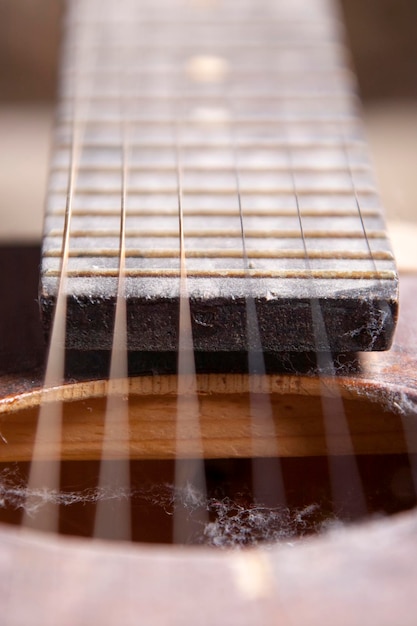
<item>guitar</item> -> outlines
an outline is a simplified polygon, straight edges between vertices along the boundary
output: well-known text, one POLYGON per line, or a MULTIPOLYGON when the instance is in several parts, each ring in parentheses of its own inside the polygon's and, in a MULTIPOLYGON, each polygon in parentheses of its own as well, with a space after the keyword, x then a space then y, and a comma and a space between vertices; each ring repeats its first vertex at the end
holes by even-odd
MULTIPOLYGON (((365 614, 370 623, 412 623, 415 572, 413 538, 416 515, 412 512, 391 520, 373 521, 309 540, 297 548, 281 545, 244 552, 214 552, 206 548, 150 547, 51 537, 24 530, 2 529, 2 567, 5 574, 0 591, 9 623, 86 623, 93 620, 111 624, 117 619, 122 623, 190 623, 357 623, 365 614)), ((414 422, 416 394, 416 335, 412 323, 417 282, 413 273, 402 277, 401 313, 393 348, 387 353, 363 353, 358 363, 341 366, 339 376, 311 376, 312 371, 266 375, 254 379, 244 373, 201 375, 196 379, 201 414, 204 454, 209 458, 235 455, 242 459, 252 453, 250 431, 251 395, 267 396, 278 431, 281 456, 323 456, 331 446, 333 456, 350 454, 352 443, 357 455, 381 454, 415 453, 416 437, 414 422), (322 422, 324 405, 338 409, 343 402, 352 442, 341 432, 333 432, 328 440, 322 422), (212 429, 211 415, 222 418, 222 441, 220 453, 217 433, 212 429)), ((97 379, 73 383, 43 391, 40 372, 35 369, 42 361, 42 332, 32 313, 20 305, 16 312, 33 325, 27 346, 21 347, 32 376, 24 378, 14 372, 13 359, 9 359, 8 371, 2 378, 1 428, 3 461, 24 461, 31 457, 38 404, 67 400, 68 417, 64 425, 63 459, 98 457, 103 434, 103 405, 109 383, 97 379), (76 438, 78 432, 75 416, 85 428, 81 444, 76 438)), ((175 457, 175 439, 169 431, 177 409, 178 389, 175 376, 132 377, 129 384, 132 429, 131 456, 165 459, 175 457), (154 428, 156 412, 166 433, 163 443, 154 428)), ((6 266, 13 255, 20 256, 19 265, 28 284, 29 299, 37 281, 32 271, 38 250, 6 250, 6 266)), ((275 445, 264 433, 257 442, 266 457, 274 454, 275 445)))

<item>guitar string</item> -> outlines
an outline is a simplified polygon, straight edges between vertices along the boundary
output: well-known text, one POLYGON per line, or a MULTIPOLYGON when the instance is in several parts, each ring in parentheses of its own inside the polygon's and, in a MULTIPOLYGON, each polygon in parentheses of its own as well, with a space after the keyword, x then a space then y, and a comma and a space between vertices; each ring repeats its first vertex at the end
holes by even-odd
MULTIPOLYGON (((56 533, 59 531, 59 506, 54 499, 60 488, 60 452, 62 443, 63 401, 49 402, 43 392, 41 400, 27 485, 27 495, 22 521, 23 526, 56 533), (50 495, 43 507, 38 508, 38 495, 47 491, 50 495)), ((60 267, 56 292, 56 301, 53 316, 43 388, 45 390, 61 385, 64 381, 68 278, 68 270, 72 211, 85 127, 79 120, 84 117, 81 112, 88 105, 79 98, 83 90, 83 80, 78 75, 74 87, 70 163, 66 199, 60 267)), ((80 34, 79 46, 75 61, 76 67, 81 67, 82 48, 87 38, 85 31, 80 34)))
POLYGON ((342 147, 345 159, 346 166, 352 190, 354 197, 357 213, 359 217, 360 222, 368 253, 370 259, 373 263, 375 273, 377 272, 377 268, 370 243, 360 203, 356 184, 347 146, 347 140, 345 135, 342 130, 341 141, 342 147))
POLYGON ((333 355, 331 351, 325 322, 321 305, 317 293, 306 239, 304 235, 304 228, 293 163, 290 139, 287 135, 287 155, 302 243, 307 273, 311 276, 310 281, 310 303, 312 326, 316 351, 317 374, 319 378, 321 403, 330 479, 333 510, 337 517, 341 515, 354 519, 363 517, 367 510, 363 486, 360 476, 344 406, 340 391, 338 387, 333 355), (341 456, 338 452, 338 438, 342 441, 345 450, 348 454, 341 456))
MULTIPOLYGON (((127 325, 126 290, 125 280, 126 258, 126 219, 128 188, 129 160, 129 137, 128 104, 125 95, 128 82, 125 54, 120 50, 119 105, 121 144, 121 172, 119 255, 119 263, 111 357, 104 421, 104 428, 98 485, 99 491, 103 490, 116 495, 114 499, 99 499, 97 503, 94 530, 94 537, 130 541, 132 537, 131 518, 130 482, 129 399, 127 325)), ((103 31, 103 42, 105 39, 105 31, 103 31)))
POLYGON ((175 476, 173 530, 173 543, 178 544, 190 543, 193 539, 192 532, 188 525, 187 503, 198 506, 198 510, 193 516, 194 523, 204 527, 208 521, 207 504, 207 495, 202 434, 200 424, 200 412, 197 385, 191 316, 191 307, 188 287, 183 199, 181 144, 181 128, 177 117, 173 122, 174 146, 176 157, 176 169, 178 197, 179 242, 180 246, 179 323, 177 372, 177 390, 175 460, 175 476))
MULTIPOLYGON (((417 496, 417 455, 413 452, 417 447, 417 438, 413 430, 410 426, 410 422, 407 418, 407 410, 402 410, 401 413, 402 424, 405 442, 408 453, 409 463, 411 474, 411 478, 415 495, 417 496)), ((380 276, 379 280, 383 280, 382 272, 378 272, 375 256, 372 250, 367 232, 365 226, 365 222, 355 183, 353 171, 349 157, 348 148, 348 138, 343 134, 343 144, 346 161, 348 168, 352 187, 355 197, 355 201, 357 209, 366 241, 369 256, 373 263, 374 267, 374 273, 376 277, 380 276)), ((392 320, 392 324, 396 323, 392 319, 392 312, 387 302, 379 301, 376 306, 379 315, 382 315, 382 321, 386 323, 386 317, 392 320)))
MULTIPOLYGON (((376 259, 376 255, 373 253, 366 227, 362 209, 358 193, 348 149, 348 138, 345 133, 342 129, 342 142, 346 163, 348 170, 356 206, 370 259, 373 265, 373 272, 376 280, 383 281, 383 272, 378 271, 376 259)), ((416 437, 409 425, 409 422, 402 411, 402 421, 405 443, 408 450, 408 455, 414 492, 417 496, 417 456, 411 452, 416 449, 416 437)), ((378 325, 386 324, 388 318, 394 325, 393 315, 388 302, 380 301, 375 304, 375 313, 374 328, 370 328, 370 332, 378 332, 378 325)))
MULTIPOLYGON (((355 203, 366 245, 367 250, 373 269, 374 280, 380 282, 384 280, 384 272, 378 270, 376 255, 373 251, 371 246, 370 237, 365 224, 365 220, 360 201, 348 149, 348 138, 342 128, 342 144, 351 185, 355 200, 355 203)), ((390 307, 388 303, 380 300, 374 304, 374 318, 369 326, 369 333, 374 332, 376 341, 380 333, 380 329, 387 324, 387 320, 390 320, 390 324, 394 325, 393 315, 390 307)), ((371 339, 371 345, 376 342, 371 339)))
MULTIPOLYGON (((230 125, 231 144, 237 199, 242 251, 242 258, 247 294, 245 298, 247 357, 249 380, 251 433, 252 447, 252 491, 254 500, 259 504, 273 507, 285 505, 286 497, 281 464, 279 445, 271 399, 267 393, 262 392, 262 380, 266 380, 266 368, 258 317, 256 306, 256 298, 253 292, 252 281, 250 274, 250 263, 246 243, 244 216, 236 140, 234 127, 230 125), (267 460, 263 459, 263 447, 265 441, 275 441, 275 452, 273 456, 273 465, 269 462, 267 472, 265 469, 267 460)), ((233 111, 233 106, 229 97, 228 106, 229 111, 233 111)))

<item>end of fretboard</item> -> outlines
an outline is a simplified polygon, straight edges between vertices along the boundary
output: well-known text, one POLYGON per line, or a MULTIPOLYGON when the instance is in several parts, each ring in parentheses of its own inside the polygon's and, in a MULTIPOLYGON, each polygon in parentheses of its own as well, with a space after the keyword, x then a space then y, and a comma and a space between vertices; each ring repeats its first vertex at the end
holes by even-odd
POLYGON ((111 350, 117 298, 126 302, 127 347, 131 354, 153 355, 156 369, 163 367, 158 355, 176 355, 180 342, 180 304, 188 297, 194 351, 205 362, 259 352, 278 355, 386 350, 391 345, 398 308, 398 278, 358 114, 354 80, 344 61, 339 22, 326 4, 318 0, 272 2, 268 0, 226 3, 121 2, 116 20, 112 3, 106 1, 97 17, 87 1, 69 6, 59 106, 45 221, 40 300, 46 332, 50 333, 57 296, 66 298, 66 342, 68 350, 104 354, 111 350))

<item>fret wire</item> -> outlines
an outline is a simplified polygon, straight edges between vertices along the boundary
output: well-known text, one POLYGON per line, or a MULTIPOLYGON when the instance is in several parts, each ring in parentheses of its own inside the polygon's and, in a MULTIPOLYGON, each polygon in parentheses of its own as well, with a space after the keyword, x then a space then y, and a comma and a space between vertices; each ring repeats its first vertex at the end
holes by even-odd
MULTIPOLYGON (((340 209, 336 207, 332 209, 311 209, 305 208, 301 210, 303 217, 333 218, 354 217, 357 215, 357 209, 340 209)), ((172 217, 178 215, 178 211, 174 208, 136 209, 129 208, 128 213, 129 217, 172 217)), ((296 209, 292 208, 284 209, 255 209, 245 208, 245 215, 251 217, 291 217, 296 215, 296 209)), ((204 208, 188 209, 183 207, 183 216, 208 216, 225 217, 234 216, 237 212, 233 209, 204 208)), ((93 207, 88 209, 72 209, 72 215, 80 217, 114 217, 120 214, 118 210, 102 208, 98 209, 93 207)), ((379 217, 381 212, 376 209, 366 209, 361 208, 362 214, 367 217, 379 217)), ((50 210, 48 216, 62 216, 66 212, 63 210, 50 210)))
MULTIPOLYGON (((204 17, 196 14, 192 16, 188 13, 184 16, 183 12, 179 13, 174 9, 174 14, 167 17, 169 3, 164 7, 160 5, 160 10, 155 12, 153 15, 149 13, 149 7, 147 7, 147 14, 141 16, 140 20, 132 16, 128 19, 124 19, 123 14, 118 13, 115 28, 120 27, 126 37, 126 27, 133 23, 136 26, 161 26, 162 29, 168 26, 180 26, 185 25, 188 27, 200 25, 203 26, 219 26, 219 18, 211 19, 208 14, 204 14, 204 17), (164 13, 160 14, 163 7, 164 13)), ((320 16, 320 19, 316 19, 312 16, 307 19, 301 14, 294 16, 287 16, 284 22, 287 27, 307 28, 310 33, 312 29, 317 28, 320 33, 325 26, 327 30, 331 22, 327 16, 320 16)), ((106 20, 106 15, 94 15, 90 20, 87 12, 87 16, 68 18, 68 26, 71 28, 78 27, 83 24, 98 26, 109 25, 109 21, 114 21, 115 17, 110 17, 106 20)), ((242 26, 248 26, 247 19, 243 19, 240 15, 233 11, 226 13, 222 11, 221 24, 229 28, 231 26, 238 26, 240 31, 242 26)), ((270 26, 270 20, 257 16, 253 16, 253 21, 251 18, 251 26, 270 26)), ((176 9, 180 6, 176 4, 176 9)))
MULTIPOLYGON (((304 230, 304 234, 305 238, 309 238, 350 239, 363 239, 363 231, 348 231, 318 230, 304 230)), ((300 232, 297 230, 264 230, 246 229, 246 238, 285 238, 296 239, 300 238, 300 232)), ((230 238, 234 238, 242 236, 240 230, 224 229, 207 229, 203 230, 190 230, 187 237, 204 238, 213 238, 217 237, 230 238)), ((164 238, 174 238, 178 237, 178 231, 172 230, 135 230, 131 229, 126 232, 126 238, 143 238, 147 237, 164 238)), ((71 237, 77 238, 88 237, 119 237, 119 231, 110 229, 92 230, 87 229, 83 230, 75 230, 71 231, 71 237)), ((367 233, 369 239, 385 239, 385 231, 371 230, 367 233)), ((50 237, 61 237, 63 232, 62 229, 53 229, 45 234, 50 237)))
MULTIPOLYGON (((259 63, 258 67, 254 66, 248 69, 235 67, 233 74, 238 78, 251 78, 259 76, 259 72, 263 72, 263 77, 267 77, 269 74, 273 74, 274 78, 286 78, 289 74, 291 77, 305 76, 305 70, 288 67, 276 68, 267 68, 263 63, 259 63)), ((136 68, 129 70, 130 75, 134 78, 152 75, 173 76, 182 74, 182 68, 175 70, 168 68, 154 66, 150 67, 136 68)), ((335 78, 337 79, 350 78, 351 72, 336 68, 324 68, 317 70, 311 70, 309 77, 313 76, 326 77, 330 81, 335 78)), ((106 77, 110 79, 118 75, 119 69, 117 68, 112 69, 106 68, 98 72, 94 72, 95 76, 99 74, 100 78, 106 77)), ((87 76, 93 73, 86 69, 80 74, 87 76)), ((67 70, 66 73, 70 78, 72 74, 71 70, 67 70)))
MULTIPOLYGON (((301 100, 309 100, 321 102, 322 98, 339 100, 342 102, 350 101, 355 102, 358 100, 357 96, 351 94, 347 95, 344 91, 338 92, 334 90, 333 91, 316 93, 315 92, 295 93, 288 93, 274 92, 268 93, 262 92, 255 95, 249 92, 247 93, 233 92, 233 96, 243 101, 253 101, 257 102, 262 100, 273 101, 275 100, 280 101, 294 100, 298 102, 301 100)), ((135 99, 139 101, 145 100, 149 100, 153 102, 156 100, 169 101, 174 101, 201 100, 201 95, 190 92, 168 94, 161 92, 135 94, 135 99)), ((91 98, 92 102, 100 101, 104 102, 117 100, 117 94, 108 93, 103 95, 97 94, 93 94, 91 98)), ((204 101, 209 102, 214 101, 218 102, 222 101, 222 97, 216 94, 209 94, 205 94, 204 101)), ((71 97, 62 93, 60 100, 64 105, 68 100, 71 101, 71 97)), ((81 96, 82 100, 88 96, 81 96)))
MULTIPOLYGON (((192 17, 188 15, 185 19, 183 16, 180 20, 175 17, 169 19, 157 13, 154 18, 141 16, 140 22, 136 21, 136 23, 147 27, 156 25, 161 27, 182 25, 191 26, 195 25, 214 26, 220 25, 218 19, 213 20, 205 15, 203 20, 198 17, 192 17)), ((295 17, 286 20, 289 26, 307 27, 309 32, 311 32, 311 27, 316 27, 323 28, 323 24, 328 24, 323 17, 314 21, 314 19, 303 19, 299 17, 295 17)), ((69 19, 68 23, 70 27, 78 26, 84 24, 97 25, 104 24, 108 24, 108 20, 104 18, 101 20, 95 15, 93 20, 84 19, 69 19)), ((228 19, 222 16, 222 24, 226 26, 247 26, 247 20, 242 19, 233 12, 229 14, 228 19)), ((269 25, 271 21, 255 16, 251 20, 251 25, 260 26, 269 25)), ((118 16, 117 25, 126 26, 131 24, 134 20, 123 20, 123 16, 118 16)))
MULTIPOLYGON (((295 269, 285 270, 260 270, 249 268, 245 270, 224 269, 208 270, 199 270, 187 269, 187 278, 240 278, 244 279, 251 278, 262 278, 301 279, 305 280, 318 279, 325 279, 334 280, 338 279, 351 280, 396 280, 396 272, 391 270, 339 270, 299 270, 295 269)), ((156 277, 181 278, 181 270, 169 268, 146 269, 134 268, 136 269, 127 268, 124 275, 128 278, 152 278, 156 277)), ((73 278, 91 278, 95 277, 112 278, 118 278, 119 268, 98 268, 100 269, 68 270, 67 275, 73 278)), ((50 269, 45 271, 44 276, 54 278, 59 276, 59 270, 50 269)))
MULTIPOLYGON (((236 194, 236 190, 230 187, 222 188, 207 188, 197 187, 193 188, 183 189, 183 196, 196 196, 198 197, 210 195, 215 196, 232 196, 236 194)), ((298 190, 298 196, 329 196, 334 195, 351 196, 351 188, 318 189, 313 187, 306 187, 298 190)), ((259 188, 261 189, 249 188, 241 189, 242 195, 253 196, 292 196, 293 192, 291 188, 264 188, 259 188)), ((145 188, 131 188, 130 193, 133 195, 156 196, 174 196, 177 190, 173 187, 168 188, 157 189, 145 188)), ((81 188, 75 192, 75 196, 101 196, 106 195, 111 196, 121 194, 116 188, 101 189, 81 188)), ((375 196, 376 189, 364 187, 357 190, 358 194, 366 196, 375 196)), ((50 189, 50 192, 56 194, 64 194, 66 190, 63 188, 50 189)))
MULTIPOLYGON (((295 173, 308 174, 332 174, 349 173, 348 168, 341 166, 330 167, 316 166, 294 166, 295 173)), ((259 174, 290 173, 288 167, 278 164, 274 166, 255 166, 241 165, 239 168, 241 172, 259 174)), ((234 169, 232 165, 228 166, 208 164, 206 165, 187 165, 186 168, 187 173, 233 173, 234 169)), ((176 166, 167 164, 155 166, 153 163, 144 164, 130 166, 129 171, 133 172, 167 173, 176 172, 176 166)), ((118 168, 116 164, 99 164, 81 165, 79 169, 80 173, 90 173, 105 172, 110 173, 117 172, 118 168)), ((362 164, 351 167, 352 171, 365 172, 371 172, 370 165, 362 164)), ((51 173, 58 173, 67 171, 66 165, 60 164, 51 167, 51 173)))
MULTIPOLYGON (((216 47, 220 56, 223 51, 237 50, 239 52, 248 50, 259 49, 268 52, 272 49, 281 49, 307 52, 316 51, 320 49, 327 50, 331 49, 342 54, 346 51, 337 42, 321 41, 317 39, 313 41, 294 42, 280 41, 277 39, 269 41, 267 45, 264 42, 246 41, 243 49, 241 42, 229 40, 216 42, 216 47)), ((116 45, 109 42, 108 50, 121 48, 129 45, 133 54, 139 55, 152 49, 152 42, 142 40, 141 42, 135 41, 135 46, 125 43, 116 45)), ((189 41, 171 42, 167 39, 164 43, 165 51, 174 48, 177 53, 189 53, 190 48, 194 50, 199 47, 195 42, 189 41)), ((67 43, 65 51, 69 58, 73 56, 74 50, 78 47, 76 43, 67 43)), ((99 44, 91 40, 87 48, 99 48, 99 44)))
MULTIPOLYGON (((284 141, 279 142, 268 140, 262 142, 246 141, 240 140, 238 143, 239 150, 260 150, 264 149, 279 150, 285 149, 286 145, 284 141)), ((336 139, 326 143, 322 138, 320 141, 310 141, 304 142, 300 141, 292 145, 292 150, 319 149, 333 149, 338 146, 336 139)), ((183 148, 196 150, 215 149, 227 149, 230 145, 226 142, 215 142, 207 143, 183 141, 183 148)), ((132 149, 155 150, 171 150, 172 144, 168 142, 144 142, 138 143, 133 140, 129 143, 132 149)), ((87 139, 83 147, 88 150, 95 149, 114 149, 118 145, 115 143, 95 143, 87 139)), ((63 148, 67 149, 71 147, 71 143, 60 140, 59 137, 55 139, 55 146, 58 148, 63 148)), ((353 148, 361 147, 364 145, 363 140, 357 139, 348 144, 348 147, 353 148)))
MULTIPOLYGON (((227 120, 228 124, 232 124, 235 126, 267 126, 269 130, 275 126, 286 128, 290 125, 302 126, 309 125, 314 126, 317 131, 317 125, 333 125, 337 128, 339 125, 356 126, 358 122, 354 115, 338 115, 323 117, 319 114, 316 116, 307 117, 303 114, 298 117, 286 118, 280 116, 270 117, 265 116, 255 117, 238 117, 234 120, 227 120)), ((133 126, 157 127, 166 126, 168 129, 173 123, 172 119, 159 117, 154 117, 140 116, 142 117, 130 118, 127 121, 133 126)), ((99 119, 95 117, 79 119, 90 128, 99 127, 106 127, 117 126, 119 122, 116 117, 99 119)), ((201 120, 185 118, 177 121, 183 123, 187 122, 188 126, 201 126, 201 120)), ((57 120, 58 126, 62 129, 71 124, 71 120, 65 119, 64 116, 58 116, 57 120)), ((224 126, 224 120, 213 121, 213 126, 224 126)))
MULTIPOLYGON (((343 250, 313 250, 309 252, 310 259, 359 260, 369 260, 369 252, 343 250)), ((277 250, 273 249, 267 250, 256 250, 246 249, 247 259, 297 259, 304 258, 304 252, 300 250, 287 249, 277 250)), ((186 258, 242 258, 242 249, 218 249, 210 249, 188 250, 185 253, 186 258)), ((125 248, 125 258, 178 258, 178 249, 145 249, 140 250, 125 248)), ((108 248, 91 249, 85 248, 70 249, 69 258, 96 257, 119 257, 119 250, 108 248)), ((379 250, 372 253, 375 260, 393 260, 393 255, 390 251, 379 250)), ((44 257, 59 258, 61 253, 60 249, 51 249, 44 252, 44 257)))

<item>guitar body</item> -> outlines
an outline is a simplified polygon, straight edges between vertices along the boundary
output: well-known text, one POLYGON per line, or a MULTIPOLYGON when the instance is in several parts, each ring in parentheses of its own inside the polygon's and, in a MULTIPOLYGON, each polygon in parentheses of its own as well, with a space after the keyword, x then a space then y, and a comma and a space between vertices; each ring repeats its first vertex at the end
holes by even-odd
MULTIPOLYGON (((38 289, 39 247, 11 246, 0 249, 0 293, 6 294, 0 313, 0 446, 2 467, 28 464, 33 454, 41 407, 62 406, 62 444, 59 452, 47 442, 37 447, 37 457, 52 463, 98 463, 105 438, 106 404, 109 390, 127 396, 129 439, 127 454, 130 462, 172 464, 179 452, 175 431, 179 401, 195 392, 201 429, 201 456, 210 461, 253 462, 280 458, 284 467, 301 467, 295 477, 285 476, 296 492, 314 481, 307 471, 316 461, 334 467, 348 458, 357 461, 365 485, 370 466, 381 470, 380 490, 390 490, 382 481, 392 481, 406 510, 389 517, 352 515, 356 523, 338 525, 319 536, 289 540, 244 550, 214 550, 208 547, 134 543, 49 534, 4 524, 0 527, 0 605, 6 626, 33 624, 175 624, 329 624, 415 625, 417 561, 415 494, 417 470, 417 273, 409 271, 401 276, 401 303, 397 329, 390 351, 334 355, 330 370, 322 367, 319 356, 288 353, 280 366, 263 375, 248 375, 243 368, 213 373, 199 372, 194 380, 185 376, 181 388, 174 374, 143 375, 107 381, 101 367, 88 367, 76 381, 68 370, 62 383, 43 390, 47 343, 39 316, 38 289), (253 428, 252 415, 255 402, 267 407, 277 437, 270 438, 267 430, 253 428), (384 467, 397 459, 406 459, 408 476, 385 473, 384 467)), ((64 196, 62 166, 58 159, 51 186, 56 199, 49 206, 52 228, 43 258, 41 305, 45 314, 56 296, 57 252, 64 211, 59 203, 64 196)), ((372 272, 367 267, 367 248, 359 256, 360 270, 346 279, 343 254, 335 255, 337 281, 376 281, 378 293, 377 302, 388 293, 389 307, 395 300, 396 280, 389 249, 382 249, 372 272)), ((349 327, 351 346, 372 347, 372 332, 381 327, 379 318, 372 328, 372 306, 365 311, 366 329, 349 327)), ((195 434, 184 403, 186 434, 181 442, 181 456, 186 459, 195 456, 195 434)), ((280 281, 300 279, 303 289, 308 282, 296 264, 304 259, 292 249, 288 257, 296 262, 288 271, 274 270, 280 281)), ((75 276, 80 262, 82 280, 92 278, 88 250, 68 268, 75 276)), ((83 206, 76 207, 81 217, 92 208, 89 203, 95 192, 88 177, 83 206)), ((323 284, 329 279, 326 254, 318 247, 325 263, 314 271, 323 284)), ((122 455, 115 436, 107 460, 111 463, 122 455)), ((71 107, 61 109, 64 146, 71 107)), ((126 277, 152 278, 140 267, 130 267, 126 277)), ((221 75, 223 67, 210 63, 203 66, 203 73, 221 75)), ((203 345, 208 325, 205 316, 197 318, 203 345)), ((193 278, 204 279, 211 273, 196 264, 193 278)), ((113 265, 106 266, 105 280, 117 278, 113 265)), ((88 318, 82 329, 94 347, 94 333, 89 334, 88 318)), ((272 277, 261 266, 256 271, 266 280, 272 277)), ((69 341, 80 341, 75 324, 69 341)), ((167 276, 178 278, 178 270, 169 266, 167 276)), ((201 61, 190 68, 191 74, 201 72, 201 61)), ((368 217, 381 219, 372 205, 368 217)), ((359 193, 369 199, 373 192, 365 188, 359 193)), ((9 496, 3 486, 2 507, 9 496)), ((371 238, 384 239, 375 228, 371 238)), ((390 340, 383 336, 380 347, 386 347, 390 340)), ((237 269, 233 278, 242 278, 242 269, 237 269)), ((346 248, 355 237, 348 232, 346 248)), ((347 209, 349 220, 357 207, 347 209)), ((108 248, 106 263, 115 252, 108 248)), ((25 509, 25 493, 19 506, 25 509)), ((358 303, 364 304, 360 289, 358 303)), ((108 302, 107 291, 101 299, 108 302)))
MULTIPOLYGON (((196 623, 279 624, 413 624, 417 575, 416 512, 412 511, 386 518, 369 520, 303 541, 302 545, 285 544, 245 551, 214 551, 208 548, 116 543, 54 536, 4 525, 1 529, 0 599, 7 625, 48 623, 83 624, 93 621, 102 624, 124 623, 169 624, 196 623)), ((348 408, 349 421, 355 447, 365 452, 396 454, 417 451, 416 410, 417 333, 414 322, 416 312, 417 274, 402 275, 402 304, 394 346, 390 352, 363 355, 357 372, 345 372, 329 383, 333 389, 336 384, 348 408), (404 426, 409 434, 404 439, 404 426)), ((9 456, 8 446, 21 451, 22 430, 17 429, 13 441, 13 424, 22 424, 17 409, 26 410, 39 404, 42 360, 42 332, 34 301, 37 287, 36 262, 40 250, 22 247, 2 249, 2 281, 8 284, 7 306, 2 308, 2 327, 13 318, 15 332, 3 346, 0 415, 3 454, 9 456), (15 281, 11 286, 6 269, 13 258, 14 267, 26 280, 25 289, 15 281), (21 328, 27 329, 27 337, 22 337, 21 328), (19 361, 26 367, 17 372, 19 361)), ((269 376, 274 408, 291 403, 299 418, 304 416, 318 428, 314 444, 306 435, 295 438, 287 422, 288 454, 299 454, 304 444, 307 454, 320 454, 320 421, 314 413, 315 396, 319 404, 324 382, 318 377, 286 374, 269 376)), ((200 380, 203 411, 220 411, 226 400, 235 399, 234 420, 248 409, 241 394, 245 383, 244 377, 224 376, 219 381, 214 374, 209 395, 200 380)), ((153 390, 150 381, 132 385, 135 395, 163 407, 169 417, 175 387, 162 376, 153 390)), ((77 398, 95 403, 105 391, 105 382, 85 382, 62 387, 53 393, 76 404, 77 398)), ((23 434, 30 449, 36 419, 33 415, 23 434)), ((225 454, 230 453, 225 432, 225 454)), ((162 453, 169 457, 169 448, 162 453)))

